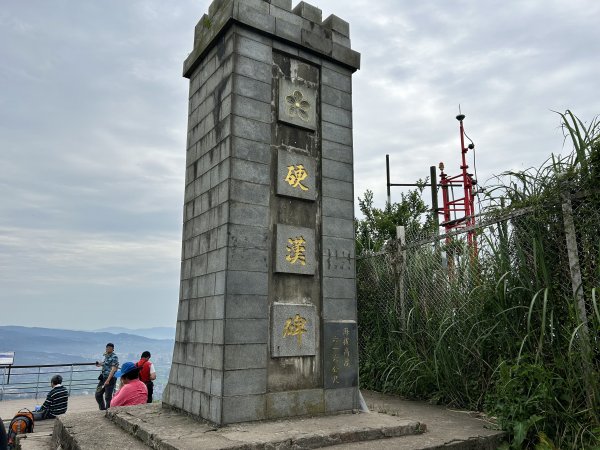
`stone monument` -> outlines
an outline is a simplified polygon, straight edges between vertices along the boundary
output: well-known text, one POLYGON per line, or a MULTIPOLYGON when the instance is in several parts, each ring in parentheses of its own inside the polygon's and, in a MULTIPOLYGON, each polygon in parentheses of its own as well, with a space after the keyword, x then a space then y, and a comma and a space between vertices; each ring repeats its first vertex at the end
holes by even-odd
POLYGON ((196 26, 193 51, 184 63, 184 76, 190 80, 186 176, 180 295, 172 369, 162 403, 219 425, 258 420, 334 413, 358 408, 358 373, 353 211, 352 75, 360 66, 360 55, 350 48, 349 24, 333 15, 322 21, 321 10, 302 1, 293 10, 291 0, 215 0, 196 26))

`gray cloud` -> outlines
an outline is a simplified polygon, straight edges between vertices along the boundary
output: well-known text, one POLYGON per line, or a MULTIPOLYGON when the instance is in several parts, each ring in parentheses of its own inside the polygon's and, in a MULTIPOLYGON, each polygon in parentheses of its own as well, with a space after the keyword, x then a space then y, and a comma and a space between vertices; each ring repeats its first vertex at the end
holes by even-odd
MULTIPOLYGON (((194 25, 208 8, 209 1, 185 0, 80 1, 6 0, 0 13, 0 84, 0 304, 26 298, 33 306, 30 318, 1 318, 0 322, 82 328, 98 328, 99 309, 111 311, 112 325, 127 325, 138 318, 140 309, 147 310, 147 322, 136 326, 173 325, 176 313, 187 112, 187 81, 181 77, 182 62, 192 48, 194 25), (70 311, 68 323, 60 322, 57 303, 70 311)), ((353 47, 362 53, 362 69, 354 76, 355 195, 372 188, 378 206, 385 202, 385 154, 391 155, 394 182, 410 182, 428 175, 430 166, 444 160, 448 168, 459 169, 458 125, 454 118, 460 103, 467 116, 466 129, 477 144, 478 175, 482 180, 505 170, 538 165, 553 152, 562 152, 562 136, 555 110, 572 109, 584 119, 599 113, 594 91, 599 71, 600 33, 597 26, 600 6, 595 0, 471 1, 332 0, 320 3, 325 17, 332 12, 350 22, 353 47)))

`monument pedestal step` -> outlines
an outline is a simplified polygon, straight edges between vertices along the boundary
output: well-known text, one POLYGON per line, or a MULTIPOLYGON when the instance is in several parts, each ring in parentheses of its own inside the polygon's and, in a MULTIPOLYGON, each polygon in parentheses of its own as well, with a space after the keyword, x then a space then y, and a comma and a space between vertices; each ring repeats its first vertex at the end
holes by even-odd
POLYGON ((72 450, 113 450, 117 449, 138 450, 148 450, 148 447, 135 437, 118 427, 106 417, 106 411, 95 410, 86 412, 70 413, 56 419, 52 435, 51 449, 72 450))
POLYGON ((52 450, 52 432, 45 432, 43 433, 32 433, 20 435, 17 438, 17 450, 52 450))
POLYGON ((86 412, 70 412, 56 420, 53 444, 48 443, 48 435, 36 441, 37 432, 22 440, 22 449, 83 450, 113 450, 117 448, 145 450, 151 447, 161 449, 207 449, 240 448, 248 449, 271 448, 287 449, 296 444, 296 449, 326 447, 334 445, 333 449, 348 450, 435 450, 451 448, 457 450, 492 450, 498 448, 504 437, 504 432, 492 429, 493 425, 483 417, 467 411, 458 411, 421 402, 404 400, 398 397, 362 390, 367 406, 380 414, 351 414, 310 418, 288 419, 275 422, 262 422, 238 424, 217 428, 168 409, 163 409, 157 404, 115 409, 107 413, 95 410, 86 412), (408 432, 416 433, 425 429, 423 423, 427 423, 427 432, 394 438, 393 427, 399 432, 408 424, 408 432), (351 433, 365 441, 350 440, 351 433), (374 419, 361 424, 354 420, 374 419), (388 438, 372 440, 374 436, 388 438))
POLYGON ((113 409, 108 412, 107 417, 124 430, 136 437, 152 448, 175 450, 209 449, 216 450, 242 450, 276 448, 280 450, 289 449, 313 449, 348 443, 369 441, 423 433, 426 429, 425 424, 378 413, 342 414, 325 416, 236 424, 218 428, 208 423, 195 420, 188 416, 156 404, 113 409))

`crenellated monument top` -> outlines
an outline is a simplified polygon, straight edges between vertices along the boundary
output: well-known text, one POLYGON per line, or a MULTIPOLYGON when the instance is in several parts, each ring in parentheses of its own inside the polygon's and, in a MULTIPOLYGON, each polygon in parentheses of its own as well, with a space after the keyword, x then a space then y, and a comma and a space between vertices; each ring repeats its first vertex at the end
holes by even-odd
POLYGON ((349 33, 349 23, 332 14, 323 21, 321 9, 302 1, 292 9, 292 0, 214 0, 209 8, 208 14, 204 14, 196 26, 193 51, 184 62, 183 75, 188 78, 205 53, 210 49, 218 36, 234 23, 248 26, 262 33, 279 39, 289 44, 308 48, 320 56, 328 58, 354 71, 360 68, 360 53, 351 49, 349 33))

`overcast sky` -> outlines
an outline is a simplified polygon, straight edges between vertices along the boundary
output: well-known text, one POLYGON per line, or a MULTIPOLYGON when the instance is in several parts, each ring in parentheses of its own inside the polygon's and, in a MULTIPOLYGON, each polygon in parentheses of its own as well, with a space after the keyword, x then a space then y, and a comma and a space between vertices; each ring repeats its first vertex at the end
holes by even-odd
MULTIPOLYGON (((187 80, 181 77, 182 63, 192 48, 194 25, 208 8, 208 0, 0 0, 0 324, 86 329, 119 326, 131 327, 174 326, 177 311, 187 115, 187 80)), ((540 165, 551 153, 566 153, 556 111, 571 109, 583 120, 600 113, 600 2, 596 0, 411 0, 316 0, 311 3, 322 8, 324 17, 334 13, 351 23, 352 47, 362 53, 362 68, 354 77, 355 196, 371 188, 380 207, 385 201, 385 154, 391 154, 392 182, 413 182, 428 175, 430 166, 444 161, 449 172, 458 171, 459 157, 457 111, 461 103, 467 131, 477 146, 477 168, 480 181, 506 170, 540 165)), ((392 191, 392 201, 401 191, 392 191)))

